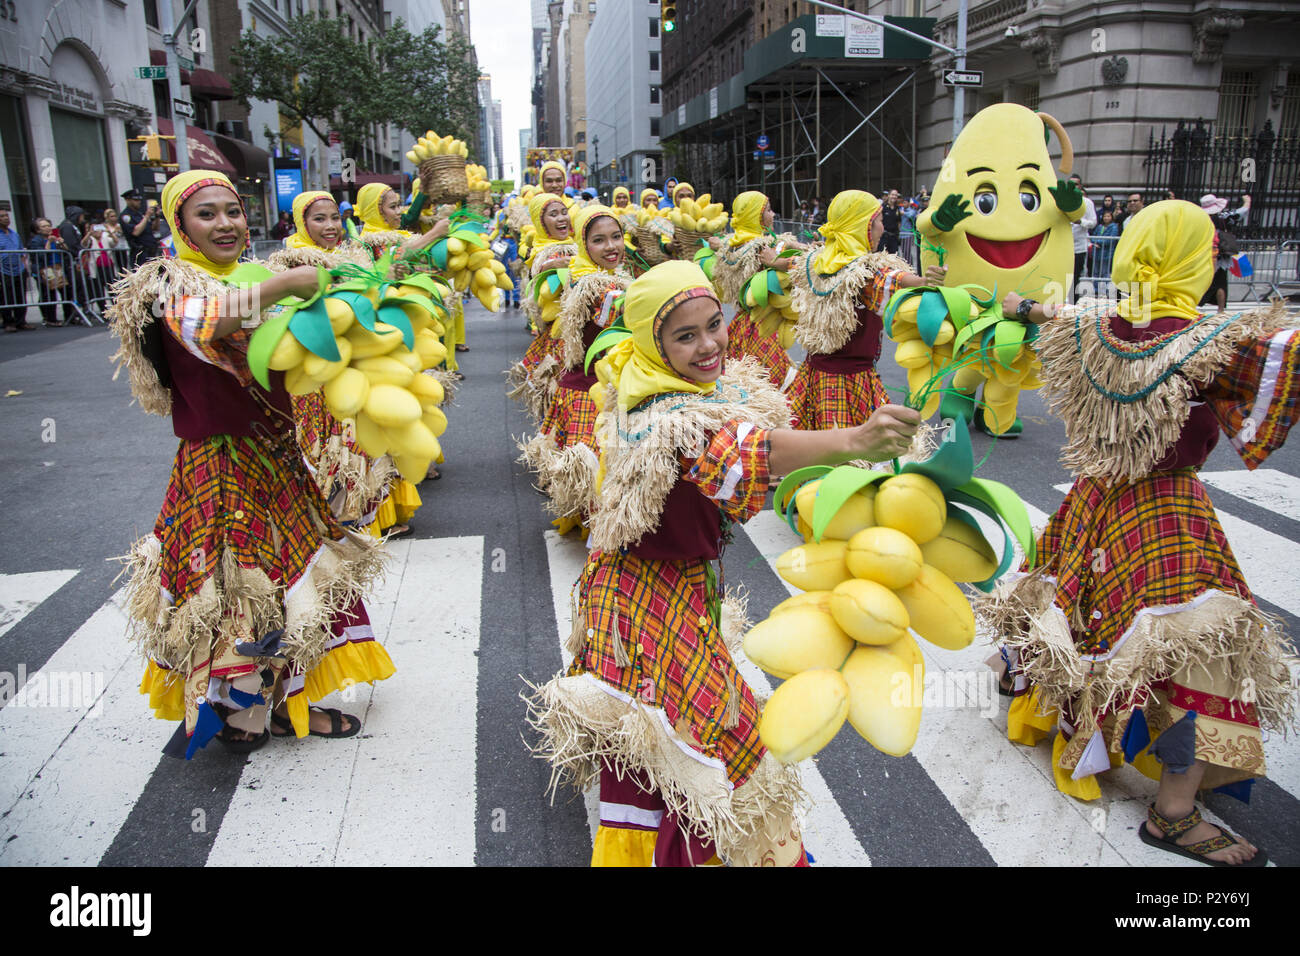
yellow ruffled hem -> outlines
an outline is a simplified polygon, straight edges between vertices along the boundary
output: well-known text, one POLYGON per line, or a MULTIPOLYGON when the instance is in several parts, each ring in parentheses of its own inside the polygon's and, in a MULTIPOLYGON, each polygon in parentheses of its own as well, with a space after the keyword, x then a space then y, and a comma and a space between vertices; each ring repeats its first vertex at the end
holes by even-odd
POLYGON ((1072 771, 1059 766, 1060 758, 1067 742, 1064 733, 1058 733, 1053 744, 1052 768, 1056 786, 1060 792, 1080 800, 1087 801, 1099 799, 1101 795, 1100 787, 1094 774, 1076 780, 1071 777, 1072 771))
POLYGON ((304 691, 291 697, 288 702, 288 712, 297 738, 306 737, 309 731, 309 706, 336 691, 361 683, 371 683, 391 677, 395 672, 395 667, 383 646, 377 640, 358 643, 346 643, 329 651, 319 664, 305 675, 304 691))
POLYGON ((400 479, 393 484, 391 492, 377 508, 375 518, 365 529, 372 537, 381 538, 386 530, 396 525, 407 523, 422 504, 422 500, 415 485, 400 479))
POLYGON ((173 722, 183 720, 185 716, 183 681, 178 673, 159 667, 154 661, 149 660, 139 688, 141 694, 149 695, 149 705, 154 711, 156 718, 173 722))
POLYGON ((593 844, 591 867, 650 867, 654 865, 654 851, 658 835, 657 831, 599 826, 593 844))
POLYGON ((1039 713, 1038 688, 1031 688, 1029 693, 1013 698, 1008 711, 1007 720, 1007 736, 1010 741, 1026 746, 1035 746, 1051 733, 1056 725, 1057 720, 1055 708, 1047 716, 1039 713))

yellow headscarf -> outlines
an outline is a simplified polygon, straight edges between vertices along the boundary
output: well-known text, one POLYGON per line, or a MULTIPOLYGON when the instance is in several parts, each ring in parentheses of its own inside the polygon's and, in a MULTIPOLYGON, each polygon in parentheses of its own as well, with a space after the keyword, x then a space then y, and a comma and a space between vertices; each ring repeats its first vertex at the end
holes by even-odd
MULTIPOLYGON (((169 180, 162 191, 161 204, 164 215, 175 239, 177 257, 186 262, 218 278, 231 274, 238 267, 238 261, 227 264, 217 264, 202 254, 187 235, 181 225, 179 213, 184 201, 198 191, 208 186, 221 186, 229 190, 243 206, 235 187, 226 176, 218 172, 203 170, 193 170, 176 176, 169 180)), ((245 231, 245 244, 248 238, 245 231)))
POLYGON ((539 187, 531 184, 526 184, 521 188, 519 198, 526 203, 528 201, 539 191, 539 187))
POLYGON ((1112 279, 1121 290, 1128 289, 1131 294, 1118 305, 1118 314, 1130 322, 1172 316, 1195 320, 1199 315, 1197 305, 1213 278, 1212 242, 1215 228, 1208 214, 1195 204, 1179 200, 1164 200, 1145 207, 1127 223, 1115 250, 1112 279))
POLYGON ((674 205, 678 205, 678 195, 681 190, 686 189, 690 189, 693 194, 695 192, 693 188, 689 183, 684 182, 680 182, 674 187, 672 199, 674 205))
POLYGON ((756 191, 746 191, 737 196, 733 203, 731 220, 734 231, 729 240, 729 245, 734 248, 764 236, 763 214, 768 204, 768 199, 763 193, 756 191))
POLYGON ((611 208, 618 209, 617 202, 618 197, 621 195, 628 200, 629 206, 631 202, 629 190, 625 187, 619 186, 613 190, 611 200, 616 204, 611 208))
POLYGON ((653 267, 630 284, 625 295, 623 322, 632 334, 609 350, 596 367, 601 383, 616 384, 619 408, 629 411, 645 400, 661 393, 684 392, 707 395, 713 392, 715 383, 698 383, 680 377, 667 363, 662 354, 659 338, 663 322, 678 305, 694 297, 708 297, 718 302, 712 283, 696 263, 674 260, 653 267))
POLYGON ((845 190, 834 197, 828 209, 827 221, 818 231, 828 240, 812 264, 817 272, 824 275, 833 274, 869 251, 869 237, 871 222, 882 206, 880 200, 871 193, 858 190, 845 190))
POLYGON ((544 191, 543 185, 543 180, 545 172, 550 169, 556 169, 561 172, 563 179, 561 194, 563 194, 563 186, 567 186, 568 174, 565 165, 558 161, 552 160, 544 163, 539 169, 537 182, 539 191, 544 191))
POLYGON ((572 215, 573 229, 578 250, 569 267, 571 281, 599 271, 609 271, 591 259, 586 245, 587 229, 595 219, 604 216, 618 222, 616 211, 603 205, 594 204, 582 208, 572 215))
POLYGON ((533 196, 529 203, 529 213, 536 235, 533 246, 534 249, 557 243, 570 241, 569 238, 561 239, 552 238, 542 222, 542 215, 547 205, 553 202, 561 202, 561 198, 551 193, 539 192, 533 196))
POLYGON ((305 215, 308 207, 317 201, 324 200, 335 201, 330 193, 323 191, 308 191, 299 194, 292 203, 293 217, 297 231, 285 240, 286 248, 301 248, 308 247, 322 249, 327 249, 313 240, 308 233, 305 221, 305 215))
POLYGON ((368 183, 359 190, 356 208, 357 213, 363 224, 363 228, 375 231, 404 231, 390 226, 380 211, 380 201, 387 192, 391 191, 391 187, 381 183, 368 183))
POLYGON ((640 205, 644 207, 647 199, 653 199, 656 208, 659 200, 659 195, 656 189, 650 187, 643 189, 640 195, 640 205))

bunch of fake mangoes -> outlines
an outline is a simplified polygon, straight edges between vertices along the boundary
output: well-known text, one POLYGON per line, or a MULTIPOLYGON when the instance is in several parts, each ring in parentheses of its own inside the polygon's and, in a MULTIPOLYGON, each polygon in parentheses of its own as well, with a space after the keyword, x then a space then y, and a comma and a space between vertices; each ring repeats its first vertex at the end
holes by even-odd
POLYGON ((794 344, 794 329, 800 314, 794 309, 790 294, 791 280, 788 272, 775 269, 761 269, 740 288, 738 298, 740 307, 748 312, 764 336, 775 335, 784 349, 794 344))
POLYGON ((417 166, 423 161, 435 156, 444 155, 454 155, 463 158, 468 158, 468 147, 466 143, 450 135, 440 136, 430 129, 425 136, 418 138, 412 150, 406 153, 407 160, 417 166))
POLYGON ((291 322, 276 343, 266 364, 269 369, 284 371, 286 389, 295 396, 321 390, 328 410, 341 423, 353 422, 357 445, 371 458, 391 454, 397 469, 407 481, 422 481, 430 464, 442 455, 438 439, 448 424, 440 407, 446 394, 436 378, 421 373, 444 362, 447 352, 439 338, 444 329, 434 313, 433 299, 446 287, 426 276, 413 279, 410 285, 328 293, 319 299, 330 328, 307 331, 291 322))
POLYGON ((1035 328, 1002 315, 1000 304, 991 297, 985 301, 961 289, 912 288, 895 293, 885 311, 886 332, 898 344, 894 360, 907 371, 909 391, 914 395, 926 391, 921 416, 928 418, 937 411, 941 398, 940 390, 931 386, 945 369, 954 368, 953 385, 963 392, 972 393, 983 383, 984 422, 994 434, 1002 434, 1015 422, 1020 390, 1041 387, 1041 364, 1032 345, 1035 328))
POLYGON ((806 542, 784 553, 776 562, 779 575, 806 592, 782 602, 744 637, 744 653, 766 672, 785 680, 768 701, 758 726, 762 742, 781 762, 792 763, 815 754, 834 737, 846 719, 872 745, 888 755, 905 756, 915 742, 921 721, 924 663, 913 635, 946 649, 957 650, 972 642, 976 626, 971 606, 955 581, 982 581, 996 572, 997 560, 976 523, 957 507, 950 507, 939 485, 923 475, 904 472, 850 494, 825 526, 821 541, 811 541, 820 480, 806 483, 797 492, 798 525, 806 542))
POLYGON ((667 217, 675 227, 701 233, 717 234, 726 229, 729 218, 722 203, 711 202, 710 194, 705 194, 696 199, 683 199, 672 209, 668 211, 667 217))
POLYGON ((486 230, 478 223, 463 221, 453 227, 449 235, 433 243, 428 253, 433 265, 446 275, 457 292, 471 291, 485 308, 492 312, 499 311, 503 291, 513 290, 513 284, 504 265, 494 254, 490 248, 486 230))

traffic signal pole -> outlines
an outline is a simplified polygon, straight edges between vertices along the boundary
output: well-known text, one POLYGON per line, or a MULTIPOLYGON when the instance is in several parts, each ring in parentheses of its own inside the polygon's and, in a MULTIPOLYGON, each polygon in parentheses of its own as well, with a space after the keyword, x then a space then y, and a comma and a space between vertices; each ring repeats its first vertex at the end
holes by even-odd
POLYGON ((174 28, 171 0, 161 0, 159 7, 159 22, 165 45, 168 93, 171 103, 170 110, 174 127, 177 174, 190 171, 186 123, 186 117, 176 115, 175 103, 181 99, 181 88, 178 57, 176 51, 177 38, 197 4, 198 0, 190 0, 180 18, 180 25, 174 28))

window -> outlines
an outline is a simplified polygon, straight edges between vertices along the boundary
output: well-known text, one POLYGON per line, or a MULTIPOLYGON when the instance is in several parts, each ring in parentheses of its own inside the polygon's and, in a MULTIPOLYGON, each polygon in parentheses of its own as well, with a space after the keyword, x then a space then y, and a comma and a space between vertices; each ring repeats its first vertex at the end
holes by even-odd
POLYGON ((589 13, 594 14, 597 12, 597 2, 589 2, 589 13))
POLYGON ((585 143, 585 131, 578 131, 575 135, 575 143, 585 143))
POLYGON ((649 36, 656 39, 659 35, 659 20, 655 18, 651 18, 649 21, 649 36))
POLYGON ((157 0, 144 0, 144 13, 147 26, 159 29, 159 17, 157 4, 157 0))
POLYGON ((578 150, 574 153, 576 161, 581 162, 586 162, 586 154, 585 150, 578 150))
POLYGON ((660 118, 656 117, 651 117, 649 121, 650 123, 650 136, 656 138, 660 136, 660 118))
POLYGON ((1258 80, 1254 73, 1246 70, 1230 70, 1225 68, 1222 73, 1215 133, 1220 136, 1243 135, 1253 131, 1255 107, 1258 96, 1258 80))
POLYGON ((660 70, 660 54, 656 51, 651 51, 649 54, 649 67, 652 72, 656 72, 660 70))
POLYGON ((1288 73, 1287 82, 1283 98, 1281 122, 1278 129, 1285 134, 1294 136, 1300 129, 1300 71, 1293 71, 1288 73))
POLYGON ((660 88, 657 84, 650 87, 649 102, 652 104, 660 104, 660 88))

